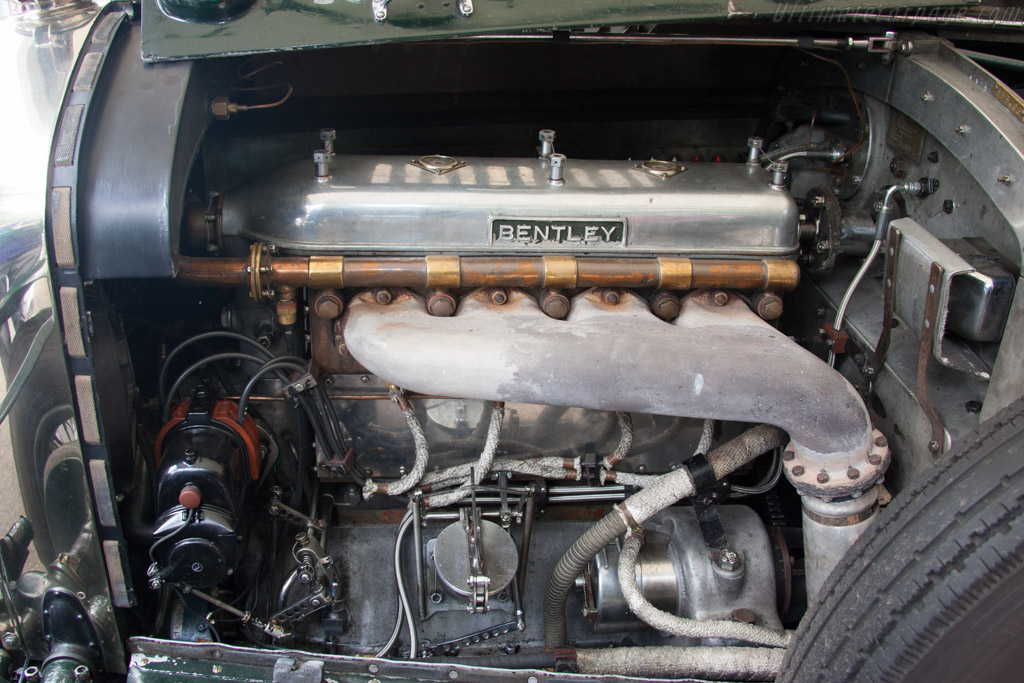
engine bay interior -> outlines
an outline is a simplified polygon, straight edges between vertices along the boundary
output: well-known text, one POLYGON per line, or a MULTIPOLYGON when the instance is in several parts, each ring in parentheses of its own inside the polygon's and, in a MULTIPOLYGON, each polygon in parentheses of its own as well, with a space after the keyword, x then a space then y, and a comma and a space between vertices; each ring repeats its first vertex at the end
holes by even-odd
MULTIPOLYGON (((634 44, 600 30, 587 42, 473 39, 322 49, 149 65, 138 63, 138 30, 125 28, 114 41, 82 152, 77 231, 84 297, 61 300, 63 321, 89 318, 89 358, 109 357, 93 374, 117 517, 125 538, 121 597, 138 605, 122 631, 176 641, 496 667, 658 676, 711 649, 720 663, 694 670, 709 678, 765 680, 834 565, 881 507, 980 418, 1020 270, 1018 239, 999 202, 951 149, 892 100, 893 53, 830 35, 793 45, 680 40, 634 44), (663 648, 670 663, 631 664, 630 648, 663 648), (120 187, 109 187, 111 165, 124 169, 120 187)), ((667 25, 646 34, 682 35, 667 25)))

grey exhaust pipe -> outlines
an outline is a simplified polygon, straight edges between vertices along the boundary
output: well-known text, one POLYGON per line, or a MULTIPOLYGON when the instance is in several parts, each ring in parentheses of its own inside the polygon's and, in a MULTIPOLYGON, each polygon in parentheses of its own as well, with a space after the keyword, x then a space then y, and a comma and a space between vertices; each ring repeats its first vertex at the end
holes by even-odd
POLYGON ((854 495, 874 484, 888 464, 888 449, 877 445, 866 409, 854 387, 829 366, 754 314, 739 298, 719 292, 695 292, 684 298, 680 316, 672 324, 654 317, 644 299, 626 290, 590 290, 575 297, 565 321, 546 317, 534 299, 520 290, 510 290, 504 304, 494 303, 487 290, 478 290, 463 298, 455 316, 444 318, 429 315, 421 298, 399 289, 387 304, 380 303, 367 291, 350 301, 344 322, 344 338, 351 355, 368 369, 394 385, 426 394, 486 400, 556 405, 768 424, 784 429, 792 439, 785 455, 786 475, 802 493, 831 498, 854 495))

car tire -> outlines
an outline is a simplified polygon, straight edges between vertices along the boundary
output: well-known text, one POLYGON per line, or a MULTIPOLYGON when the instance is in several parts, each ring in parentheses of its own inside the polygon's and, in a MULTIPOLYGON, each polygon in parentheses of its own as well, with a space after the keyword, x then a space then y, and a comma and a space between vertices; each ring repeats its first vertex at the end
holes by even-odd
POLYGON ((916 485, 902 492, 863 535, 826 582, 787 653, 778 681, 984 681, 1019 680, 1024 673, 1024 518, 1024 402, 1017 402, 983 425, 956 450, 935 464, 916 485))

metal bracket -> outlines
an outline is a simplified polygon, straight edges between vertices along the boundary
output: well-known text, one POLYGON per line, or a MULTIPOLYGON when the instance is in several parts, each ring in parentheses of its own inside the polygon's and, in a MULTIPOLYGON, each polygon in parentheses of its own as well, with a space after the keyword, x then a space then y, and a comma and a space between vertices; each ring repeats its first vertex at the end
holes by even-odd
POLYGON ((483 629, 425 648, 425 654, 432 656, 455 656, 462 647, 486 641, 519 630, 518 621, 512 620, 483 629))
POLYGON ((282 657, 275 662, 273 672, 272 683, 319 683, 323 680, 324 660, 308 660, 301 663, 294 659, 282 657))
POLYGON ((332 604, 335 600, 327 591, 320 587, 320 589, 308 595, 290 606, 283 609, 272 617, 270 621, 283 627, 288 625, 297 624, 317 612, 332 604))
POLYGON ((933 323, 927 330, 927 336, 933 355, 943 365, 986 381, 990 379, 990 374, 986 369, 973 364, 956 352, 957 348, 952 344, 946 344, 946 321, 949 309, 950 294, 954 279, 977 272, 972 265, 912 219, 904 218, 892 221, 890 230, 895 229, 901 231, 900 256, 895 268, 894 283, 900 283, 893 292, 895 314, 912 328, 923 329, 923 321, 929 309, 924 296, 926 292, 937 296, 933 323), (931 266, 936 263, 941 266, 943 275, 934 292, 930 291, 931 266))
MULTIPOLYGON (((489 611, 489 588, 490 578, 484 573, 483 560, 483 538, 481 524, 481 514, 476 502, 475 488, 472 492, 471 509, 461 508, 460 513, 461 521, 467 537, 467 549, 469 561, 467 583, 470 599, 468 611, 472 613, 489 611)), ((473 475, 471 469, 471 480, 473 475)))
POLYGON ((705 502, 705 499, 694 497, 692 502, 701 533, 713 564, 726 571, 735 571, 739 570, 741 562, 739 555, 732 549, 718 510, 713 503, 705 502))
POLYGON ((931 426, 931 440, 928 445, 930 452, 937 457, 945 450, 945 430, 941 419, 929 400, 927 374, 928 362, 931 355, 931 344, 932 334, 939 318, 941 284, 945 271, 939 263, 933 262, 931 267, 917 358, 916 381, 916 397, 931 426))
POLYGON ((873 355, 866 367, 867 374, 870 382, 877 377, 883 366, 886 358, 891 338, 895 306, 895 286, 897 281, 896 277, 902 234, 898 228, 890 227, 888 242, 886 249, 886 266, 883 285, 884 291, 884 304, 882 329, 873 355))
POLYGON ((890 59, 894 56, 899 44, 898 39, 898 34, 893 31, 887 31, 884 36, 869 37, 867 40, 867 52, 886 55, 890 59))
POLYGON ((315 520, 300 512, 281 502, 281 497, 284 491, 279 487, 276 486, 271 488, 271 502, 268 508, 268 513, 274 517, 281 517, 287 522, 301 528, 311 528, 318 532, 324 531, 326 527, 324 520, 315 520))

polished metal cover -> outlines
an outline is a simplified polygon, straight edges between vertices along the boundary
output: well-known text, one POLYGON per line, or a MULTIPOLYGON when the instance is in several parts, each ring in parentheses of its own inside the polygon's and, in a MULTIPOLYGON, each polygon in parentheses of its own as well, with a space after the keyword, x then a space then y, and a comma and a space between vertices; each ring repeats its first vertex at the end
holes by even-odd
MULTIPOLYGON (((280 167, 226 192, 223 204, 223 235, 240 236, 300 252, 413 253, 448 251, 513 254, 546 252, 597 253, 623 255, 664 253, 707 256, 772 257, 794 255, 798 247, 798 210, 790 194, 769 188, 770 177, 763 169, 742 164, 697 164, 672 177, 662 178, 636 171, 631 161, 566 160, 563 185, 549 183, 548 162, 540 159, 458 159, 464 165, 439 172, 404 157, 336 156, 331 160, 331 178, 318 183, 310 164, 304 160, 280 167)), ((446 159, 437 154, 422 159, 446 159)))

